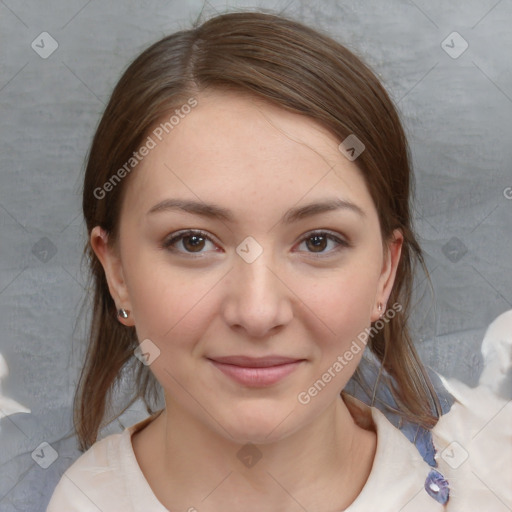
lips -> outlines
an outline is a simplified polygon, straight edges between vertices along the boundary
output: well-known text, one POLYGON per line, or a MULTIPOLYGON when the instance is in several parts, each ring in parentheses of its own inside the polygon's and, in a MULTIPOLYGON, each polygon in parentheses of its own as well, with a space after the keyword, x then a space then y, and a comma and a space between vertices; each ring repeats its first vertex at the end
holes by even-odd
POLYGON ((260 358, 255 358, 244 356, 231 356, 227 357, 217 357, 214 359, 209 359, 212 364, 225 375, 240 384, 250 387, 266 387, 277 383, 296 370, 304 360, 300 359, 278 356, 271 356, 260 358))
POLYGON ((221 363, 244 367, 255 368, 263 368, 291 363, 299 361, 301 359, 278 356, 270 356, 258 358, 254 358, 246 356, 230 356, 226 357, 218 357, 212 358, 212 360, 221 363))

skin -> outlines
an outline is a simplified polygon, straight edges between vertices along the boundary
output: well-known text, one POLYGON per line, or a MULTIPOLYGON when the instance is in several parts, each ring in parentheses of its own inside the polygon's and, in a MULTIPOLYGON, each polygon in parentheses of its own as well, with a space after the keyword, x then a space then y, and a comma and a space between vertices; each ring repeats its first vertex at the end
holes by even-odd
POLYGON ((244 95, 214 91, 197 96, 198 104, 146 157, 127 180, 117 245, 109 245, 107 234, 98 226, 91 232, 91 244, 105 270, 110 290, 116 305, 131 312, 123 324, 136 327, 139 340, 150 339, 161 352, 149 367, 165 390, 166 410, 132 439, 137 461, 157 497, 168 509, 214 511, 308 510, 312 512, 343 509, 355 500, 367 480, 375 454, 376 433, 358 427, 339 394, 356 369, 363 349, 306 405, 300 404, 296 396, 311 387, 371 322, 379 319, 378 302, 385 307, 392 288, 404 238, 398 230, 384 253, 377 212, 359 169, 338 151, 339 140, 314 121, 244 95), (237 355, 260 357, 272 354, 305 359, 292 374, 270 387, 250 388, 235 382, 214 367, 206 357, 237 355), (234 223, 176 210, 146 213, 155 205, 169 197, 209 202, 233 211, 234 223), (287 225, 278 222, 288 209, 328 198, 342 198, 361 207, 364 217, 348 209, 325 212, 287 225), (196 253, 190 238, 175 242, 175 253, 161 245, 171 234, 188 229, 204 230, 211 240, 197 239, 196 253), (254 262, 248 264, 235 250, 248 235, 254 238, 264 251, 254 262), (262 457, 254 467, 245 467, 235 455, 247 443, 255 444, 262 457), (348 248, 328 240, 315 247, 310 232, 326 230, 351 244, 348 248))

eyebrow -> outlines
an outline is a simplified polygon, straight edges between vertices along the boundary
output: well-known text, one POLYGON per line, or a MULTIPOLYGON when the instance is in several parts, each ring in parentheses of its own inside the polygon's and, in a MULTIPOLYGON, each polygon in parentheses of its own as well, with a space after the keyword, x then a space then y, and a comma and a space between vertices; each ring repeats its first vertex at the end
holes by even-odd
MULTIPOLYGON (((233 223, 235 222, 235 216, 231 211, 216 205, 197 201, 180 199, 166 199, 153 206, 147 213, 148 215, 153 213, 179 210, 205 217, 233 223)), ((289 209, 283 216, 279 223, 290 224, 308 217, 328 212, 340 210, 352 211, 362 217, 366 217, 365 212, 357 205, 349 201, 338 198, 334 198, 312 203, 302 206, 289 209)))

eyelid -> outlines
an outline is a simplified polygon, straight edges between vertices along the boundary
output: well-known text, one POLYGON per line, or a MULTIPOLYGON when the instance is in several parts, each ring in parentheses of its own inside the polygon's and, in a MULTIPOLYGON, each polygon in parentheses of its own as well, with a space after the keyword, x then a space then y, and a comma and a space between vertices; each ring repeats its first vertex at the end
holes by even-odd
POLYGON ((302 236, 301 241, 310 237, 317 235, 329 235, 343 243, 349 244, 349 242, 344 235, 335 231, 330 230, 325 228, 318 228, 320 229, 315 229, 307 232, 302 236))

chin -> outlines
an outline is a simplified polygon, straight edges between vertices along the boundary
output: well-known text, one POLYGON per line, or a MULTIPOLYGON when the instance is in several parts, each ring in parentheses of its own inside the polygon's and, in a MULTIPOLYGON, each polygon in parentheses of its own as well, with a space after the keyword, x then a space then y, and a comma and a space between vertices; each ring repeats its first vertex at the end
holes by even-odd
POLYGON ((293 425, 293 414, 289 414, 293 410, 293 406, 287 407, 274 405, 273 408, 257 407, 246 407, 245 411, 237 407, 224 422, 218 422, 226 428, 222 432, 224 436, 228 436, 230 440, 240 444, 269 444, 283 439, 299 428, 299 425, 293 425))

